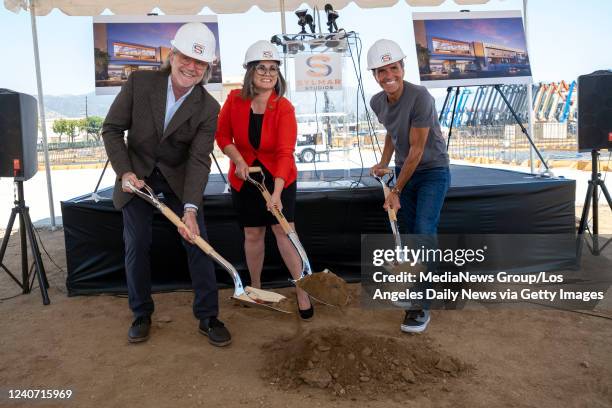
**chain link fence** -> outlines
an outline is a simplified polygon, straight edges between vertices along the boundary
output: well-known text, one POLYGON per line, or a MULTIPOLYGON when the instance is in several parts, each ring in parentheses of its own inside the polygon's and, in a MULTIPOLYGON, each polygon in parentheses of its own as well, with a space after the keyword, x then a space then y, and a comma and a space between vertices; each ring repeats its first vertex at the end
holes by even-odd
MULTIPOLYGON (((106 152, 104 148, 103 141, 99 140, 93 140, 89 141, 70 142, 58 143, 48 143, 49 160, 50 166, 92 165, 103 165, 107 159, 106 152)), ((43 146, 40 142, 37 147, 38 160, 39 166, 43 166, 45 162, 43 146)))
MULTIPOLYGON (((484 126, 463 126, 452 130, 449 148, 451 158, 463 160, 476 160, 493 161, 508 164, 520 164, 529 159, 530 144, 527 138, 523 133, 519 125, 502 125, 484 126)), ((576 127, 574 122, 568 123, 535 123, 533 135, 530 135, 536 146, 546 160, 578 159, 582 156, 576 152, 578 148, 577 141, 576 127)), ((448 140, 448 128, 443 132, 448 140)), ((528 124, 524 124, 528 132, 528 124)))

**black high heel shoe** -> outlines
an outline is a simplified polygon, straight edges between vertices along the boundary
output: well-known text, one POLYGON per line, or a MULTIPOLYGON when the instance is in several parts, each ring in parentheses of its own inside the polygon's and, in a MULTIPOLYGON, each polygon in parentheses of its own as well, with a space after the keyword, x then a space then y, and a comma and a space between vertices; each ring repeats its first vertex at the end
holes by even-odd
POLYGON ((305 321, 308 321, 312 319, 314 315, 314 307, 312 302, 311 300, 311 304, 310 308, 304 310, 300 309, 298 304, 298 311, 301 319, 305 321))

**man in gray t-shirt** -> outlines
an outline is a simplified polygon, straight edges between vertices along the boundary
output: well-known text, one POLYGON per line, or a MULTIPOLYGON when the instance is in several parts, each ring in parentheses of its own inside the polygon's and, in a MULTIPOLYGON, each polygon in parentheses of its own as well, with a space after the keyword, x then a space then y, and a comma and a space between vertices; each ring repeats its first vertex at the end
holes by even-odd
POLYGON ((403 89, 397 102, 391 103, 389 97, 385 91, 380 92, 372 97, 370 105, 381 123, 385 126, 388 135, 390 135, 395 154, 395 163, 396 167, 402 168, 410 151, 411 142, 409 137, 411 128, 427 128, 428 132, 420 161, 416 164, 416 171, 441 167, 448 167, 449 161, 445 142, 442 136, 436 112, 434 99, 424 86, 415 85, 403 80, 403 89))
MULTIPOLYGON (((424 87, 415 85, 403 80, 405 55, 397 43, 383 39, 374 43, 368 52, 368 69, 372 71, 375 79, 383 91, 373 96, 370 102, 371 107, 387 131, 381 161, 371 168, 371 173, 382 176, 394 152, 397 178, 395 186, 387 196, 383 207, 387 209, 402 210, 399 214, 400 227, 403 234, 419 234, 430 242, 423 242, 428 248, 435 245, 435 236, 444 199, 450 183, 449 160, 444 139, 441 134, 440 127, 435 108, 434 99, 424 87)), ((407 310, 401 329, 405 332, 423 332, 429 323, 429 304, 426 300, 412 306, 411 310, 407 310)))

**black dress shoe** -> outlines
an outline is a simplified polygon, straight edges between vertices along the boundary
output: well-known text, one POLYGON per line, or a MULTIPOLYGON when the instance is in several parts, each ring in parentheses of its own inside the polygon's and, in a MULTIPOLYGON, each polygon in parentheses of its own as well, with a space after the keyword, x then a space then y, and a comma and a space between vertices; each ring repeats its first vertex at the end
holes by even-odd
POLYGON ((229 332, 225 327, 223 323, 215 317, 211 317, 200 320, 199 328, 199 332, 207 337, 210 344, 220 347, 229 345, 231 342, 231 336, 229 332))
POLYGON ((303 310, 298 307, 298 311, 301 319, 305 321, 308 321, 312 319, 314 315, 314 307, 311 301, 311 305, 310 308, 303 310))
POLYGON ((136 343, 143 342, 148 340, 151 326, 151 320, 150 316, 142 316, 135 319, 130 328, 128 332, 128 341, 131 343, 136 343))

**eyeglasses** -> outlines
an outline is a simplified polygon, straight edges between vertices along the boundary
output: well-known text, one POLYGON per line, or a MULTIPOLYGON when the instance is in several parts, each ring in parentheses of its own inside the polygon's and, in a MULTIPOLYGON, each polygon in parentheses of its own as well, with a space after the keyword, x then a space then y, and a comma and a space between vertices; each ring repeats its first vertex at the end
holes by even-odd
POLYGON ((279 73, 279 69, 278 67, 274 65, 267 68, 266 66, 262 65, 257 65, 255 69, 258 74, 263 76, 267 74, 268 74, 273 77, 278 75, 279 73))
POLYGON ((191 65, 192 61, 193 62, 197 70, 202 70, 209 65, 206 62, 195 59, 187 56, 179 52, 175 52, 178 57, 180 64, 186 66, 191 65))

